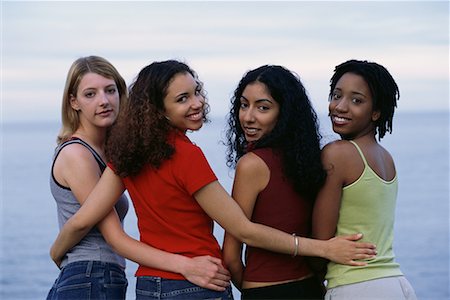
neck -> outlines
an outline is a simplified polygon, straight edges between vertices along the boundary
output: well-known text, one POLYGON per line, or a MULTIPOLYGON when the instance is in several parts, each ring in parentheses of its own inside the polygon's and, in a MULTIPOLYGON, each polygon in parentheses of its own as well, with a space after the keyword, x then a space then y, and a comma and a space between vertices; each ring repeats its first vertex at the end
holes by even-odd
POLYGON ((89 130, 85 127, 81 125, 74 133, 73 136, 78 137, 86 142, 100 153, 103 154, 105 145, 106 135, 107 129, 105 128, 89 129, 89 130))

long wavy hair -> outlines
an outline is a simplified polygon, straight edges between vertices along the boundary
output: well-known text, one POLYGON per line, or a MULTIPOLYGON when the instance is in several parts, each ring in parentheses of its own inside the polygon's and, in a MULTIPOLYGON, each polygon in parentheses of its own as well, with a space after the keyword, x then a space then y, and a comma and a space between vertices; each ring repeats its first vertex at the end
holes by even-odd
POLYGON ((331 99, 333 93, 336 85, 340 78, 346 73, 352 73, 360 76, 365 80, 369 87, 372 96, 373 104, 373 110, 380 110, 380 116, 376 122, 375 120, 375 132, 378 133, 378 139, 380 140, 385 136, 386 132, 392 133, 394 112, 400 95, 399 89, 394 79, 385 67, 374 62, 355 60, 349 60, 335 67, 334 73, 330 80, 330 90, 329 99, 331 99))
POLYGON ((168 139, 169 133, 174 130, 169 121, 164 115, 164 99, 167 95, 169 86, 177 74, 191 74, 198 83, 201 88, 200 92, 205 99, 203 120, 208 122, 207 115, 209 108, 203 86, 195 72, 187 64, 174 60, 169 60, 158 62, 154 62, 142 69, 130 87, 128 104, 119 114, 117 122, 113 126, 107 139, 106 148, 106 155, 109 161, 114 165, 116 173, 122 177, 137 175, 147 163, 154 169, 159 168, 162 162, 170 158, 174 152, 174 147, 168 139))
POLYGON ((84 75, 88 73, 94 73, 102 76, 106 78, 114 80, 117 87, 120 99, 119 112, 126 105, 127 99, 127 89, 125 81, 116 69, 110 62, 103 58, 98 56, 88 56, 86 57, 82 57, 73 62, 68 72, 62 99, 62 104, 61 115, 62 125, 59 133, 57 137, 57 143, 58 145, 70 139, 74 132, 79 128, 80 124, 79 112, 72 108, 70 101, 72 96, 76 97, 79 85, 84 75))
POLYGON ((248 146, 244 133, 239 121, 239 112, 241 104, 241 97, 246 86, 257 81, 264 84, 272 97, 280 105, 280 112, 276 125, 271 132, 254 143, 253 149, 269 147, 278 152, 282 158, 282 165, 284 174, 292 183, 297 192, 313 201, 318 191, 324 182, 326 175, 321 162, 320 145, 321 136, 317 116, 308 97, 305 89, 298 75, 281 66, 273 65, 265 65, 246 73, 240 81, 231 100, 231 109, 228 115, 228 127, 226 132, 227 156, 227 166, 234 169, 238 160, 247 152, 248 146))

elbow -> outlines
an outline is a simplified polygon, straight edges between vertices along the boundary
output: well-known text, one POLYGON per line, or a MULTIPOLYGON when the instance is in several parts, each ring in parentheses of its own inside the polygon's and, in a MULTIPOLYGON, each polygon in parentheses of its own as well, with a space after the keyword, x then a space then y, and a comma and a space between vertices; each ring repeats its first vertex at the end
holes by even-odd
POLYGON ((91 225, 84 222, 78 218, 77 218, 75 214, 73 217, 68 220, 65 226, 69 228, 70 228, 71 231, 75 233, 87 234, 92 227, 91 225))
POLYGON ((256 238, 255 233, 256 231, 254 227, 255 224, 247 220, 237 228, 239 228, 239 230, 234 234, 233 234, 235 238, 241 242, 251 246, 258 246, 256 245, 255 244, 256 238))

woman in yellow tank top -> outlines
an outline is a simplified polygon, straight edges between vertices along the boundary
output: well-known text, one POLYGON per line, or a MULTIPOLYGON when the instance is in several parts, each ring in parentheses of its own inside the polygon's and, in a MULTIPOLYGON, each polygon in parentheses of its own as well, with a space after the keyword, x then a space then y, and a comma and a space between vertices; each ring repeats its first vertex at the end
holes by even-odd
POLYGON ((328 262, 326 275, 327 287, 326 299, 416 299, 415 292, 404 276, 395 260, 393 249, 393 229, 397 191, 397 178, 394 162, 389 152, 378 143, 386 132, 392 132, 392 120, 399 95, 399 91, 394 79, 384 67, 374 62, 351 60, 337 66, 331 79, 329 102, 329 115, 331 119, 333 131, 340 135, 342 140, 333 142, 325 146, 322 151, 323 164, 327 172, 327 179, 316 200, 313 217, 313 233, 316 238, 325 239, 348 232, 362 232, 364 236, 363 240, 377 244, 377 256, 366 261, 368 265, 354 267, 328 262))

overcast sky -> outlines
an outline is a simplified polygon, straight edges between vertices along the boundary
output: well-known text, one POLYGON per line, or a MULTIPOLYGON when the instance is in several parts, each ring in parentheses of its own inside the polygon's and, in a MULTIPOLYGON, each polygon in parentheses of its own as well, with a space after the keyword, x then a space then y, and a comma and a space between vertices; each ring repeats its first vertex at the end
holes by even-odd
POLYGON ((400 88, 399 111, 449 110, 449 5, 448 1, 426 2, 393 2, 341 1, 321 2, 291 1, 287 2, 243 1, 230 2, 204 1, 159 2, 155 1, 125 2, 104 1, 100 2, 29 2, 1 1, 2 11, 2 84, 1 88, 2 114, 3 121, 40 120, 58 121, 60 117, 60 102, 67 72, 72 62, 81 56, 100 55, 112 62, 129 84, 143 67, 155 60, 178 59, 188 63, 199 75, 207 90, 213 116, 224 116, 229 107, 229 98, 238 81, 246 71, 264 64, 280 64, 299 74, 310 95, 314 106, 319 113, 326 112, 329 80, 336 65, 348 59, 367 59, 384 65, 395 78, 400 88))

